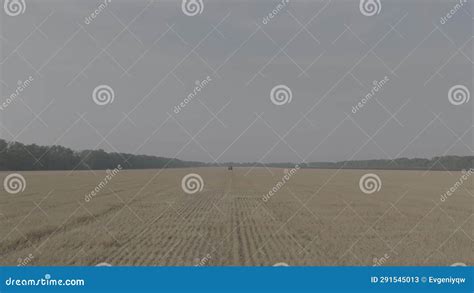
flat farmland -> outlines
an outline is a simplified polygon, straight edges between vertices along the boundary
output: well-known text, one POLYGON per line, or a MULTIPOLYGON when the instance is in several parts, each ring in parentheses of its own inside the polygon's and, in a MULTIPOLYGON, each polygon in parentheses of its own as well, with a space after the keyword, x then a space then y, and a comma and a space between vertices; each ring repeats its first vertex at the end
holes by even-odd
MULTIPOLYGON (((229 171, 225 168, 194 168, 188 169, 140 170, 122 170, 104 184, 105 171, 79 171, 19 172, 25 179, 25 191, 11 194, 2 189, 0 195, 0 265, 94 265, 105 263, 115 266, 131 265, 160 266, 226 265, 265 266, 283 263, 293 266, 369 265, 439 265, 446 266, 456 263, 474 264, 473 186, 471 178, 456 187, 455 192, 443 201, 441 196, 459 181, 462 172, 389 171, 373 170, 326 170, 300 169, 282 184, 278 184, 289 171, 284 169, 239 168, 229 171), (363 193, 358 182, 367 173, 377 174, 380 179, 380 190, 370 194, 363 193), (191 172, 202 177, 202 189, 191 195, 183 190, 182 179, 191 172), (89 194, 95 189, 99 191, 94 195, 89 194)), ((1 172, 2 179, 13 172, 1 172)))

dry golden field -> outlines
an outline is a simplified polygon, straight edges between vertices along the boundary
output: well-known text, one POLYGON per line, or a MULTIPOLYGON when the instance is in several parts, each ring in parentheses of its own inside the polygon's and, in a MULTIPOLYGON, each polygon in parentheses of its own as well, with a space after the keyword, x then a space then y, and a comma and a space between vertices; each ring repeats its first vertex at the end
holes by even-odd
MULTIPOLYGON (((461 172, 389 171, 371 170, 318 170, 300 169, 274 195, 262 199, 286 175, 284 169, 236 168, 232 171, 222 168, 183 169, 121 171, 104 185, 95 196, 86 197, 106 176, 105 171, 82 171, 20 172, 26 180, 26 190, 17 194, 9 194, 2 189, 0 195, 0 245, 1 265, 96 265, 103 262, 113 265, 180 266, 205 265, 209 266, 232 265, 257 266, 285 263, 291 266, 372 265, 450 265, 454 263, 474 264, 473 191, 472 177, 443 202, 440 197, 460 179, 461 172), (383 183, 379 192, 364 194, 359 187, 359 180, 365 173, 376 173, 383 183), (182 177, 190 173, 197 173, 202 177, 204 184, 202 191, 192 194, 184 193, 181 184, 182 177)), ((2 172, 2 179, 10 173, 2 172)))

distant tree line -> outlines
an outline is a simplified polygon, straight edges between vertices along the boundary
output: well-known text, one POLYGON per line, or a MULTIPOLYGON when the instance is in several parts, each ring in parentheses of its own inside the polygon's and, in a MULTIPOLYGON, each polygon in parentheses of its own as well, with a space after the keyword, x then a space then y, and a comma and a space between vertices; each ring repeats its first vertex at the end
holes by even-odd
POLYGON ((431 159, 415 158, 411 159, 407 158, 399 158, 392 160, 370 160, 348 161, 334 162, 336 163, 326 162, 321 162, 304 164, 302 165, 308 168, 316 168, 337 169, 341 168, 346 169, 376 169, 399 170, 446 170, 453 171, 470 169, 474 167, 474 156, 444 156, 440 157, 434 157, 431 159))
MULTIPOLYGON (((433 157, 432 159, 416 158, 411 159, 407 158, 400 158, 392 160, 377 159, 371 160, 360 160, 333 162, 320 162, 302 163, 298 164, 300 168, 333 169, 373 169, 396 170, 432 170, 453 171, 466 170, 474 168, 474 156, 443 156, 439 157, 433 157)), ((271 163, 267 164, 259 163, 250 163, 227 163, 227 165, 231 165, 239 167, 260 167, 291 168, 295 166, 295 163, 271 163)))
POLYGON ((61 146, 39 146, 35 144, 26 145, 18 142, 10 142, 0 139, 0 170, 84 170, 91 169, 96 170, 111 169, 115 168, 120 164, 123 169, 138 169, 192 167, 206 166, 206 164, 198 162, 184 161, 176 159, 143 155, 138 155, 123 153, 109 153, 102 150, 94 150, 74 151, 68 148, 61 146))
MULTIPOLYGON (((233 163, 211 164, 193 161, 184 161, 173 158, 169 158, 145 155, 137 155, 124 153, 108 152, 101 150, 93 150, 75 151, 62 146, 39 146, 35 144, 26 145, 19 142, 10 142, 0 139, 0 170, 84 170, 91 169, 96 170, 116 168, 120 164, 123 169, 151 169, 217 166, 256 167, 265 167, 290 168, 294 167, 296 163, 273 163, 267 164, 251 162, 247 163, 233 163)), ((443 156, 430 159, 416 158, 412 159, 402 158, 391 160, 367 160, 332 162, 324 162, 302 163, 298 164, 300 168, 339 169, 377 169, 400 170, 447 170, 454 171, 474 168, 474 156, 443 156)))

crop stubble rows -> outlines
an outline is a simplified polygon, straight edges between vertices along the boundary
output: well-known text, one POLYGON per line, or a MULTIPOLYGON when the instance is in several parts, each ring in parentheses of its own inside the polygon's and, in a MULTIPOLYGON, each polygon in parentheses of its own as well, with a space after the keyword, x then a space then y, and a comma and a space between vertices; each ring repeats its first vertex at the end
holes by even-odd
POLYGON ((0 198, 0 253, 2 265, 17 265, 18 259, 33 254, 32 265, 94 265, 105 262, 115 265, 237 265, 260 266, 284 262, 290 265, 374 265, 374 260, 389 255, 386 265, 448 265, 455 262, 474 263, 473 247, 472 202, 473 187, 471 179, 445 202, 440 202, 440 197, 459 177, 460 173, 409 171, 377 171, 383 181, 382 191, 372 196, 359 191, 358 181, 365 171, 301 170, 265 203, 261 198, 284 176, 283 169, 272 169, 273 177, 266 169, 258 168, 245 175, 249 169, 239 168, 229 171, 222 168, 122 171, 87 203, 84 198, 104 176, 103 171, 92 172, 23 172, 28 182, 27 190, 22 195, 12 195, 2 192, 0 198), (191 172, 199 173, 204 180, 204 191, 190 195, 181 191, 181 178, 191 172))

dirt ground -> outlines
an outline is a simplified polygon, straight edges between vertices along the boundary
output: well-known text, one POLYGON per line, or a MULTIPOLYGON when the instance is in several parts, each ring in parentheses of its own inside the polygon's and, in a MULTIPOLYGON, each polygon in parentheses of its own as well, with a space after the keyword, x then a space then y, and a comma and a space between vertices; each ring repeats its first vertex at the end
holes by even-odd
MULTIPOLYGON (((435 265, 448 266, 455 263, 474 265, 473 180, 469 178, 443 201, 441 196, 460 179, 462 172, 389 171, 371 170, 318 170, 300 169, 282 184, 277 184, 290 169, 234 168, 232 172, 222 168, 209 168, 121 171, 103 185, 106 171, 86 171, 18 172, 25 178, 26 189, 18 194, 9 194, 3 188, 0 193, 0 265, 94 265, 105 263, 116 266, 125 265, 164 266, 222 265, 267 266, 282 263, 293 266, 376 265, 435 265), (362 193, 358 182, 365 173, 376 173, 381 180, 380 190, 371 194, 362 193), (203 181, 202 190, 190 195, 183 191, 181 179, 189 173, 199 174, 203 181), (90 192, 100 185, 99 192, 91 197, 90 192), (268 195, 276 185, 278 192, 268 195)), ((2 172, 2 179, 12 172, 2 172)))

